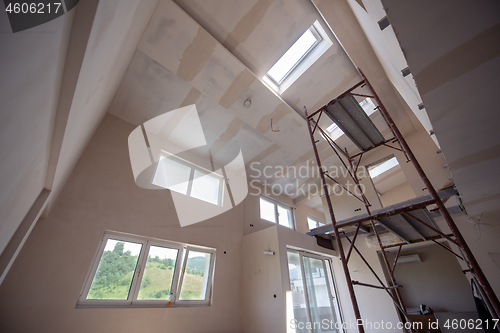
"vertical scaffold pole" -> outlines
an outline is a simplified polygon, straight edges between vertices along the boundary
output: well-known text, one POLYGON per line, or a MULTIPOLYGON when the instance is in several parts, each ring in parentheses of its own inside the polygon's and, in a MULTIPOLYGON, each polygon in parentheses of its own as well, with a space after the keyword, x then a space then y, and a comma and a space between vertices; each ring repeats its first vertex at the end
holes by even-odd
POLYGON ((351 279, 346 260, 343 248, 338 229, 336 226, 336 222, 331 201, 329 194, 327 183, 326 184, 324 173, 314 137, 311 127, 310 121, 307 114, 307 109, 304 107, 305 114, 309 132, 313 147, 313 150, 316 158, 317 166, 318 167, 323 189, 327 203, 330 216, 332 223, 336 241, 337 249, 339 253, 343 268, 354 312, 357 322, 361 324, 357 326, 360 333, 365 333, 364 328, 362 325, 360 313, 359 308, 351 279))
MULTIPOLYGON (((390 265, 380 236, 376 227, 375 223, 372 218, 370 221, 373 231, 376 236, 381 252, 385 264, 393 286, 398 286, 396 281, 392 270, 390 265)), ((406 320, 410 320, 409 319, 407 312, 398 287, 395 287, 394 290, 397 300, 399 304, 399 308, 406 320)), ((353 177, 352 178, 356 185, 356 187, 362 191, 359 180, 357 176, 357 167, 355 170, 353 164, 351 157, 347 153, 346 149, 346 153, 348 157, 348 161, 352 172, 353 177)), ((363 199, 368 216, 371 215, 370 206, 365 195, 363 199)), ((359 163, 361 160, 362 156, 360 156, 359 163)), ((409 330, 412 332, 414 330, 409 330)))

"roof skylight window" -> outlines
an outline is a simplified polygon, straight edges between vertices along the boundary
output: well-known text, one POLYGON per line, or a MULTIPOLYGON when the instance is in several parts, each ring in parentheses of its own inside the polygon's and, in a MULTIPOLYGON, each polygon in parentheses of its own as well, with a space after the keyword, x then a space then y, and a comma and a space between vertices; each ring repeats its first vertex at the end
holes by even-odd
POLYGON ((315 47, 321 42, 322 38, 313 25, 302 35, 274 65, 268 72, 267 75, 278 85, 282 83, 286 78, 315 47))
POLYGON ((338 126, 336 123, 334 123, 328 127, 327 128, 326 130, 332 140, 335 140, 341 137, 344 133, 338 126))
POLYGON ((323 55, 333 44, 329 36, 318 20, 317 20, 303 33, 262 78, 263 82, 272 90, 279 94, 283 93, 323 55))
POLYGON ((368 116, 375 112, 376 108, 376 107, 371 98, 367 98, 360 102, 359 103, 360 105, 368 116))
POLYGON ((376 177, 381 174, 399 165, 397 160, 396 157, 393 157, 388 160, 376 166, 371 169, 369 169, 369 173, 371 177, 372 178, 376 177))
MULTIPOLYGON (((376 108, 375 104, 373 102, 370 98, 367 98, 358 103, 360 104, 360 105, 368 116, 369 116, 375 112, 376 108)), ((336 123, 334 123, 329 126, 328 126, 326 130, 332 140, 335 140, 341 137, 344 133, 338 126, 336 123)))

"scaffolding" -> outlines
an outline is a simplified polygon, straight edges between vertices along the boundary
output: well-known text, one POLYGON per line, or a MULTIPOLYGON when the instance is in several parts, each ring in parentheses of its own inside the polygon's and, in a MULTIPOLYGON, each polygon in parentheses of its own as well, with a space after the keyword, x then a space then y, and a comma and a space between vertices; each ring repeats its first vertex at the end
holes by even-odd
MULTIPOLYGON (((394 277, 394 272, 402 247, 407 244, 425 241, 431 241, 442 247, 464 261, 470 269, 463 271, 471 273, 493 318, 497 318, 500 313, 500 303, 479 265, 444 204, 442 200, 457 194, 453 186, 437 192, 430 182, 392 118, 362 71, 358 69, 362 80, 316 111, 309 115, 305 112, 308 122, 308 127, 330 218, 332 223, 312 230, 308 234, 317 237, 318 244, 336 247, 341 260, 356 320, 361 320, 359 308, 353 285, 376 288, 385 290, 406 321, 411 322, 399 291, 399 286, 394 277), (426 196, 418 198, 372 212, 370 203, 362 191, 357 173, 363 154, 380 146, 388 147, 402 152, 413 165, 430 194, 426 196), (342 185, 323 168, 314 135, 317 130, 326 141, 346 168, 360 196, 348 191, 365 206, 366 214, 341 221, 336 221, 326 178, 342 187, 342 185), (375 234, 391 285, 386 286, 356 247, 355 242, 359 232, 369 232, 364 224, 368 224, 375 234), (319 125, 323 113, 328 116, 361 151, 356 154, 350 155, 347 149, 342 149, 319 125), (386 140, 357 102, 355 96, 370 98, 376 101, 376 109, 380 112, 391 131, 393 136, 386 140), (352 280, 348 268, 348 262, 354 249, 381 285, 379 286, 352 280), (434 221, 432 214, 426 207, 435 203, 438 212, 445 220, 452 234, 444 234, 434 221), (396 244, 384 245, 380 234, 385 228, 403 240, 396 244), (386 249, 398 247, 395 262, 391 265, 387 257, 386 249), (462 254, 457 254, 450 248, 438 242, 437 239, 444 239, 456 245, 462 254), (347 239, 349 243, 347 254, 345 253, 341 238, 347 239), (344 228, 355 226, 355 231, 350 233, 344 232, 344 228), (369 89, 370 94, 355 92, 365 87, 369 89), (400 147, 395 147, 396 142, 400 147)), ((364 327, 359 325, 359 332, 364 333, 364 327)))

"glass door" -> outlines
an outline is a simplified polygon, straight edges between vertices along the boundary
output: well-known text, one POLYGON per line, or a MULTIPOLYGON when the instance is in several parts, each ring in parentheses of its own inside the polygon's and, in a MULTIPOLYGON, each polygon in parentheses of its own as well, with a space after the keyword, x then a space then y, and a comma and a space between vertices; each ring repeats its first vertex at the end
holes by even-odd
POLYGON ((342 332, 336 325, 339 316, 333 278, 329 259, 319 256, 300 251, 288 250, 288 263, 294 315, 296 330, 297 333, 325 333, 342 332))

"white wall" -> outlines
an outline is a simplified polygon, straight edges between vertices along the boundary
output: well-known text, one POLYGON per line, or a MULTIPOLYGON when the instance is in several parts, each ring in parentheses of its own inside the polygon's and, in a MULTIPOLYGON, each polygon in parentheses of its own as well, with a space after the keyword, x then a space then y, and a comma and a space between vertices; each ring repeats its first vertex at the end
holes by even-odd
POLYGON ((131 169, 127 143, 127 139, 134 126, 107 114, 73 171, 50 215, 38 222, 0 288, 0 328, 6 332, 110 332, 142 330, 146 327, 148 332, 163 332, 168 329, 180 332, 241 332, 241 241, 243 233, 244 204, 240 205, 224 214, 192 226, 180 228, 169 191, 144 190, 136 186, 131 169), (102 236, 107 229, 138 235, 213 247, 217 249, 212 305, 208 307, 185 308, 117 309, 76 309, 75 305, 102 236))
POLYGON ((0 70, 2 77, 0 96, 2 107, 0 114, 0 150, 2 154, 0 161, 0 239, 0 254, 2 252, 32 205, 44 187, 52 130, 68 39, 73 17, 72 13, 61 16, 56 19, 31 29, 13 34, 7 16, 7 12, 1 11, 0 16, 0 70))
POLYGON ((284 296, 282 288, 282 274, 288 276, 287 271, 281 271, 280 260, 286 260, 286 252, 279 251, 278 238, 278 229, 281 226, 275 226, 246 235, 243 239, 242 246, 243 255, 242 259, 244 263, 242 266, 242 310, 244 314, 242 318, 243 325, 245 333, 285 332, 285 307, 284 296), (276 255, 265 255, 263 251, 273 251, 276 255))
POLYGON ((408 181, 404 183, 397 186, 381 195, 380 198, 383 206, 386 207, 408 200, 415 198, 415 194, 408 181))
MULTIPOLYGON (((413 249, 408 249, 401 251, 401 256, 405 255, 418 254, 422 262, 417 263, 397 265, 394 274, 397 283, 403 286, 400 290, 404 303, 407 308, 418 308, 420 304, 424 304, 431 308, 437 312, 464 312, 476 310, 471 289, 470 282, 462 272, 460 266, 453 255, 437 245, 433 244, 425 247, 413 249)), ((389 262, 393 262, 396 254, 393 250, 388 256, 389 262)))
POLYGON ((260 219, 259 198, 255 189, 250 190, 250 194, 245 201, 245 233, 242 244, 243 257, 242 276, 242 295, 243 327, 245 332, 266 333, 286 332, 286 325, 291 324, 287 322, 286 311, 286 293, 291 290, 288 272, 287 248, 290 246, 330 257, 335 256, 335 252, 318 246, 315 238, 304 234, 309 231, 307 220, 308 214, 325 222, 324 215, 304 205, 294 207, 292 199, 282 196, 268 196, 292 207, 294 212, 296 231, 289 228, 260 219), (262 254, 265 250, 275 252, 274 256, 262 254))
POLYGON ((498 244, 499 227, 498 218, 500 167, 500 137, 498 133, 499 114, 495 108, 499 83, 500 57, 498 45, 500 20, 500 2, 491 0, 469 1, 465 0, 421 1, 417 2, 382 0, 384 6, 413 75, 450 170, 468 212, 477 220, 482 217, 480 224, 476 224, 459 215, 452 216, 496 293, 500 296, 500 270, 491 257, 499 255, 498 244))

